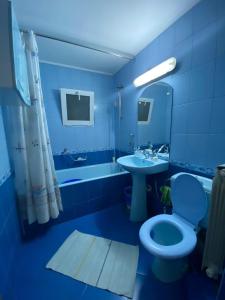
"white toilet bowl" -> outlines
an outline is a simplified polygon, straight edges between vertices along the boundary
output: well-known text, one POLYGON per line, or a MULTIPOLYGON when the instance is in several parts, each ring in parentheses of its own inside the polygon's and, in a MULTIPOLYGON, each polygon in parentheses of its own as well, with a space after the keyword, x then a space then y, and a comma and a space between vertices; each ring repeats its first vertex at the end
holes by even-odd
POLYGON ((173 215, 161 214, 151 218, 144 223, 141 228, 139 233, 140 239, 145 248, 154 256, 152 271, 158 279, 164 282, 172 282, 180 279, 183 275, 187 268, 187 256, 192 252, 196 245, 197 240, 196 233, 199 221, 205 216, 207 209, 207 203, 206 194, 202 185, 193 175, 181 174, 176 176, 176 180, 172 180, 171 189, 171 195, 173 206, 173 215))

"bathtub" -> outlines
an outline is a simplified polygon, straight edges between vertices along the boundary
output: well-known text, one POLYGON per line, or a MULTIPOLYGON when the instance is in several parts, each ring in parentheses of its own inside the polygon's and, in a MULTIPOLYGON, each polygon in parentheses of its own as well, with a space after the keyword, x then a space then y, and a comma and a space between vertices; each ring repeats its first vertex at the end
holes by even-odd
POLYGON ((120 203, 124 200, 124 187, 131 185, 131 175, 126 171, 122 170, 120 166, 116 163, 102 163, 104 164, 99 164, 81 167, 60 170, 56 171, 56 174, 60 190, 63 204, 63 210, 58 221, 63 222, 69 220, 104 209, 113 205, 120 203))
POLYGON ((113 176, 123 175, 129 173, 126 171, 122 170, 120 166, 116 163, 102 163, 104 164, 99 164, 82 167, 73 168, 60 170, 56 171, 57 179, 60 188, 66 186, 76 184, 80 184, 80 183, 89 181, 96 180, 113 176))

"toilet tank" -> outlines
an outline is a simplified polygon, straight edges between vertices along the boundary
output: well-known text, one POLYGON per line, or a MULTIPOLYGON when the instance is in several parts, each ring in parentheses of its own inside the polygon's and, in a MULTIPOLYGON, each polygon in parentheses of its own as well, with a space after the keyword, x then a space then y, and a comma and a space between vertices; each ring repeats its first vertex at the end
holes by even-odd
POLYGON ((204 218, 200 221, 199 226, 203 228, 207 228, 208 224, 208 215, 211 202, 211 198, 212 184, 212 179, 211 179, 201 176, 189 173, 183 172, 179 172, 181 173, 174 174, 171 178, 171 182, 176 179, 179 175, 186 174, 190 175, 194 177, 199 180, 199 181, 202 185, 206 193, 207 198, 208 206, 207 212, 204 218))

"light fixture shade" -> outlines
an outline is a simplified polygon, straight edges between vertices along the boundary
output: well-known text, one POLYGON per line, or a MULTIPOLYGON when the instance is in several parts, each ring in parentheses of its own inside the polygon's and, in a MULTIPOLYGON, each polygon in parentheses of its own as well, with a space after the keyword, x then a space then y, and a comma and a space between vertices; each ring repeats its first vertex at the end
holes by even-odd
POLYGON ((168 73, 175 69, 176 65, 176 58, 174 57, 172 57, 154 67, 141 75, 134 80, 133 83, 136 87, 138 87, 147 83, 168 73))

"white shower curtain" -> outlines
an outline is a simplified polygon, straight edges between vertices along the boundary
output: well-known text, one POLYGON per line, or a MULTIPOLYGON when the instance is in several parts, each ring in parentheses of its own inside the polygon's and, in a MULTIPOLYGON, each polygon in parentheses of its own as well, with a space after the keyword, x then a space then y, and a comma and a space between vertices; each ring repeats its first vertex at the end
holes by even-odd
POLYGON ((56 179, 52 153, 50 144, 42 92, 37 45, 35 36, 33 32, 24 34, 28 71, 29 85, 31 100, 32 102, 31 107, 21 106, 10 108, 10 119, 11 127, 10 131, 11 136, 12 154, 15 172, 15 178, 16 190, 20 212, 23 220, 27 219, 29 224, 36 221, 41 224, 48 222, 50 218, 57 218, 62 208, 61 198, 56 179))

